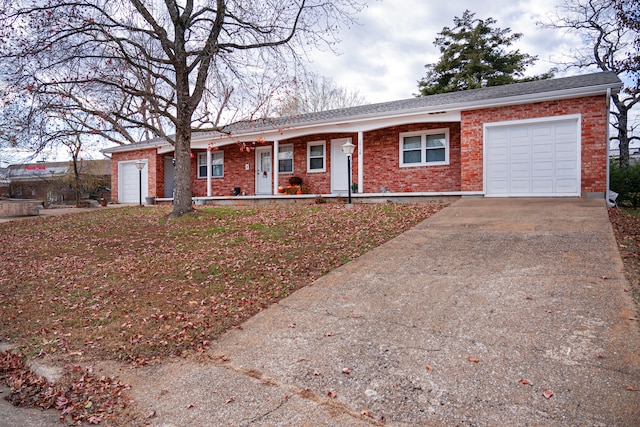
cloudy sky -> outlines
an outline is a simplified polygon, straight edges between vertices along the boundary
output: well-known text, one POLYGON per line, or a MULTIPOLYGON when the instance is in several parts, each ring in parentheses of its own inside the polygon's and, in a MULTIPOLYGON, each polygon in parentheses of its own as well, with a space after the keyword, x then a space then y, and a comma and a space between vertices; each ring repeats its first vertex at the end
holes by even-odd
POLYGON ((563 58, 572 46, 576 46, 580 42, 575 36, 559 30, 541 28, 536 22, 547 21, 550 15, 563 0, 438 0, 367 0, 368 7, 358 15, 359 24, 343 30, 340 35, 341 43, 337 47, 339 55, 329 52, 316 52, 312 54, 313 63, 310 67, 321 75, 332 78, 340 86, 356 89, 370 102, 381 102, 412 97, 417 91, 417 82, 425 73, 424 64, 438 62, 440 54, 433 42, 444 26, 453 27, 453 17, 461 17, 466 8, 475 13, 475 17, 481 19, 494 18, 497 22, 494 27, 511 28, 513 33, 522 33, 524 37, 513 47, 539 58, 535 65, 529 68, 528 75, 539 74, 555 66, 553 62, 563 58))

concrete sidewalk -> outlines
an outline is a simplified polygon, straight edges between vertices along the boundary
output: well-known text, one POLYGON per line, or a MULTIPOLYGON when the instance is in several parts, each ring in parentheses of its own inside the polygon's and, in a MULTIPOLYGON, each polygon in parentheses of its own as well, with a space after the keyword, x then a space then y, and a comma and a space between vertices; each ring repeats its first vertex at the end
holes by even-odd
POLYGON ((74 206, 70 206, 49 208, 42 208, 39 215, 29 216, 0 216, 0 223, 25 220, 36 218, 52 216, 57 216, 80 213, 98 211, 96 210, 119 208, 129 206, 138 206, 134 204, 109 204, 105 207, 101 206, 86 208, 78 208, 74 206))
MULTIPOLYGON (((453 425, 637 426, 640 421, 640 393, 627 388, 640 389, 640 334, 633 304, 603 201, 574 199, 462 199, 407 233, 335 271, 246 322, 240 330, 231 330, 214 343, 206 358, 132 370, 119 369, 121 379, 132 384, 131 393, 146 421, 159 426, 209 425, 356 426, 362 425, 427 426, 453 425)), ((104 365, 112 375, 117 369, 104 365)))

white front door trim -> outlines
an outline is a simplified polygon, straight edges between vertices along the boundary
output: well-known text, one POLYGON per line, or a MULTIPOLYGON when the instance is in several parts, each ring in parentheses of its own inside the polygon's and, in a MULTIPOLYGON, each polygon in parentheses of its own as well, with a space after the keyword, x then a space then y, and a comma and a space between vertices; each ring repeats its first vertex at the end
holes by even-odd
POLYGON ((259 147, 255 149, 256 179, 256 195, 272 195, 273 188, 272 184, 273 174, 272 149, 269 145, 268 147, 259 147))
POLYGON ((346 195, 348 192, 348 187, 351 183, 348 183, 347 155, 342 150, 342 145, 352 140, 349 138, 341 138, 339 139, 332 139, 330 142, 330 153, 331 189, 331 193, 334 194, 346 195))

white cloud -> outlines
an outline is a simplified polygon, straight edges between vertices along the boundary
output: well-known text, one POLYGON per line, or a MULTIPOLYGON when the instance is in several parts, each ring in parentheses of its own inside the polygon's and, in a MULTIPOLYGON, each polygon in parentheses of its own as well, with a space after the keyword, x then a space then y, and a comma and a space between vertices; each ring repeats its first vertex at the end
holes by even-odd
POLYGON ((511 28, 512 32, 524 33, 515 48, 539 58, 535 66, 531 67, 528 74, 539 74, 547 71, 554 66, 553 62, 563 58, 578 41, 576 37, 558 30, 543 28, 536 24, 546 18, 563 0, 538 0, 534 2, 522 0, 475 0, 428 2, 421 0, 383 0, 372 2, 358 17, 360 23, 342 31, 337 49, 341 54, 337 56, 331 52, 311 52, 313 62, 310 68, 322 75, 333 78, 339 85, 358 90, 371 102, 380 102, 411 97, 417 90, 417 81, 424 76, 424 65, 436 62, 441 54, 433 44, 437 34, 446 26, 453 26, 453 16, 461 16, 466 9, 474 12, 479 19, 493 18, 497 20, 496 26, 500 28, 511 28))

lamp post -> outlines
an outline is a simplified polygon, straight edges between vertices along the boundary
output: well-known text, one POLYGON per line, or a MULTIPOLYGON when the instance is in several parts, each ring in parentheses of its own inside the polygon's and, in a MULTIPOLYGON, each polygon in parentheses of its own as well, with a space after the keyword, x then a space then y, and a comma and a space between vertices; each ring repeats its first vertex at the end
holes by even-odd
POLYGON ((136 167, 139 171, 139 206, 142 207, 142 171, 145 165, 145 163, 141 160, 139 160, 134 163, 136 167))
POLYGON ((350 207, 352 202, 351 197, 351 158, 356 146, 349 141, 342 145, 342 150, 347 156, 348 183, 348 204, 350 207))

